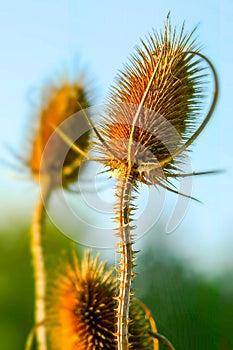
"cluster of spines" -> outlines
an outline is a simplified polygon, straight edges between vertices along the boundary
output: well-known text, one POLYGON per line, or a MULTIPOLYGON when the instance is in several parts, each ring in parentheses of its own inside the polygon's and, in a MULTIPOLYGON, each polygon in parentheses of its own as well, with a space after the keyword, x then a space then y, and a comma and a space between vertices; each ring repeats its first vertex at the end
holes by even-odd
POLYGON ((200 63, 201 59, 194 54, 198 52, 195 44, 195 40, 191 40, 193 32, 189 35, 184 35, 184 27, 178 35, 175 29, 173 33, 170 21, 165 26, 164 33, 151 35, 146 41, 142 41, 142 48, 137 48, 137 53, 131 57, 130 62, 119 75, 116 83, 113 87, 107 105, 106 112, 107 116, 101 126, 101 134, 105 142, 100 142, 98 148, 101 153, 106 155, 106 166, 122 180, 130 168, 134 167, 138 182, 150 184, 155 184, 158 178, 168 177, 176 171, 181 158, 173 159, 172 154, 176 152, 177 148, 189 138, 195 128, 203 102, 203 96, 205 84, 203 71, 203 67, 200 63), (138 112, 139 108, 141 109, 136 122, 134 117, 138 112), (156 69, 156 74, 150 83, 151 78, 156 69), (149 82, 151 86, 146 90, 149 82), (143 99, 143 106, 139 106, 143 99))
POLYGON ((77 154, 72 147, 68 147, 62 139, 58 131, 60 130, 69 137, 72 142, 81 149, 84 153, 88 151, 89 147, 90 135, 88 123, 81 110, 89 107, 88 95, 81 83, 75 83, 61 82, 58 86, 50 89, 47 97, 42 103, 39 119, 39 124, 33 140, 31 154, 27 163, 33 175, 37 180, 44 176, 49 176, 51 180, 51 188, 62 187, 68 188, 69 184, 77 180, 80 165, 84 157, 83 154, 77 154), (76 117, 72 117, 76 112, 80 112, 76 117))
MULTIPOLYGON (((47 298, 48 332, 52 348, 58 350, 95 350, 104 349, 117 350, 117 345, 115 338, 115 322, 117 302, 115 296, 119 288, 119 282, 118 282, 113 269, 108 269, 105 263, 100 263, 98 257, 94 259, 91 257, 90 252, 86 252, 83 258, 81 267, 78 261, 76 255, 74 255, 74 263, 66 263, 62 265, 61 269, 58 269, 54 276, 50 279, 47 298)), ((129 338, 130 348, 137 350, 152 350, 156 349, 154 342, 148 332, 150 329, 150 323, 145 318, 145 312, 135 299, 132 298, 129 315, 130 319, 129 326, 129 338)))

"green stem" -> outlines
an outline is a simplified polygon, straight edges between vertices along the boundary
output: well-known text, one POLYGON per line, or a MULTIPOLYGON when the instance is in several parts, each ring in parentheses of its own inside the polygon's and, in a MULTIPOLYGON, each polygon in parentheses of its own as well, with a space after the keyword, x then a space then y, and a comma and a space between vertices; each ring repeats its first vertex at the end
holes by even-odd
POLYGON ((38 350, 47 350, 46 330, 44 325, 45 319, 45 305, 46 281, 45 269, 43 249, 43 238, 42 227, 45 216, 45 204, 48 200, 50 195, 50 180, 46 177, 41 182, 42 186, 38 201, 35 207, 32 220, 31 233, 31 247, 32 261, 34 270, 35 288, 35 325, 37 326, 36 331, 36 335, 38 347, 38 350))

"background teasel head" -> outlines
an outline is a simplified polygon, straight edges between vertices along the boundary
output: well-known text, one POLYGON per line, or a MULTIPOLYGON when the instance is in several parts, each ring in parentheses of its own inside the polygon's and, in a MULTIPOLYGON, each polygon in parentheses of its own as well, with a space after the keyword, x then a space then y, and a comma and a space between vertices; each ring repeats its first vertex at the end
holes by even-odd
POLYGON ((164 29, 162 33, 152 32, 131 57, 129 62, 119 74, 116 83, 112 88, 106 109, 106 117, 102 121, 99 129, 102 139, 97 141, 97 150, 106 157, 102 160, 106 166, 121 179, 124 179, 125 175, 131 171, 135 180, 148 184, 162 184, 170 176, 175 177, 182 159, 181 153, 193 142, 209 119, 215 106, 216 96, 204 120, 203 115, 203 103, 208 85, 207 73, 206 68, 211 68, 216 83, 216 75, 212 65, 207 58, 200 53, 193 38, 193 33, 185 34, 184 25, 179 33, 176 28, 173 29, 168 18, 164 29))
POLYGON ((69 183, 76 180, 78 173, 80 164, 83 158, 83 154, 77 154, 72 148, 68 146, 56 130, 56 127, 68 136, 70 140, 74 140, 74 144, 80 148, 85 154, 89 145, 89 129, 84 113, 79 113, 74 117, 70 117, 84 108, 89 107, 88 97, 83 85, 81 82, 72 83, 62 82, 57 87, 53 87, 48 91, 44 101, 42 101, 42 106, 39 115, 39 124, 34 139, 30 158, 28 164, 34 176, 38 179, 40 175, 49 175, 51 186, 54 187, 62 186, 67 187, 69 183), (46 152, 43 154, 45 148, 46 152))
MULTIPOLYGON (((117 281, 115 277, 113 269, 108 270, 105 263, 99 262, 98 257, 92 258, 88 250, 84 255, 81 266, 75 255, 73 264, 67 262, 62 264, 61 270, 56 272, 55 276, 49 280, 47 300, 48 318, 47 328, 52 349, 61 350, 82 350, 117 349, 117 345, 115 339, 115 318, 117 281)), ((132 349, 139 350, 154 350, 158 349, 157 340, 152 339, 148 332, 151 327, 149 322, 145 317, 145 313, 142 307, 134 299, 131 304, 129 329, 130 335, 129 339, 132 349)))

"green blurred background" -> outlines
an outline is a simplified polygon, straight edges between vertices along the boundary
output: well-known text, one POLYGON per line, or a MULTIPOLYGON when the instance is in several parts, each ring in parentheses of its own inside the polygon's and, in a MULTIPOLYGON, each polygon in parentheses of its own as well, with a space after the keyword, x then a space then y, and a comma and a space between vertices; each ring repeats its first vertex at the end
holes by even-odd
MULTIPOLYGON (((173 343, 177 350, 187 349, 192 350, 233 350, 232 330, 233 310, 233 304, 232 300, 233 288, 232 271, 210 278, 193 271, 191 267, 175 257, 164 247, 157 248, 150 246, 138 254, 136 271, 138 272, 134 285, 136 296, 142 300, 151 311, 156 321, 159 332, 167 336, 173 343)), ((6 231, 0 235, 0 286, 0 339, 1 349, 15 350, 24 348, 27 336, 33 325, 33 283, 31 261, 29 250, 29 228, 17 226, 17 232, 6 231)), ((46 262, 50 270, 56 268, 64 251, 69 251, 70 240, 53 228, 47 222, 46 243, 46 262)), ((83 247, 77 246, 79 257, 83 254, 83 247)), ((113 263, 113 251, 109 263, 113 263)), ((160 349, 165 349, 162 344, 160 349)), ((93 254, 97 254, 94 249, 93 254)))

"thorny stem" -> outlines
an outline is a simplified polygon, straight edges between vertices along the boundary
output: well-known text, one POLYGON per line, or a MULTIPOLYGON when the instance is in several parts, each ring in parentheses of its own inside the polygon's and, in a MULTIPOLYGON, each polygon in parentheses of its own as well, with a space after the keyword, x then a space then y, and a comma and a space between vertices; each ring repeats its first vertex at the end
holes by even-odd
POLYGON ((35 288, 35 324, 39 326, 36 329, 36 335, 38 347, 38 350, 47 350, 46 330, 44 325, 45 317, 45 303, 44 301, 46 289, 46 281, 44 260, 43 251, 43 242, 42 225, 44 220, 45 214, 45 206, 44 202, 47 202, 50 194, 50 182, 49 178, 45 177, 42 181, 42 186, 38 201, 34 210, 32 221, 31 234, 31 247, 32 261, 34 270, 35 288))
POLYGON ((118 350, 128 350, 129 347, 128 338, 129 310, 131 291, 131 287, 133 275, 133 268, 134 254, 132 247, 133 242, 131 232, 132 227, 130 224, 131 220, 130 215, 132 208, 131 202, 133 199, 133 191, 135 187, 134 181, 132 175, 128 174, 123 181, 118 183, 116 190, 116 195, 118 199, 117 208, 117 220, 119 224, 118 233, 120 240, 119 246, 120 258, 120 284, 118 300, 117 317, 117 342, 118 350))
MULTIPOLYGON (((131 221, 130 214, 133 208, 131 203, 133 199, 133 191, 136 187, 135 184, 134 173, 132 168, 134 161, 134 157, 132 153, 133 149, 132 147, 135 130, 137 122, 145 101, 147 97, 163 55, 164 51, 164 47, 163 46, 159 59, 137 111, 134 118, 128 143, 128 171, 125 175, 125 179, 117 185, 116 194, 119 200, 117 210, 117 220, 119 223, 119 229, 118 233, 120 240, 120 246, 119 244, 120 252, 120 287, 118 299, 117 320, 117 340, 118 350, 128 350, 129 346, 128 337, 129 309, 130 302, 132 278, 134 277, 133 271, 134 253, 132 248, 133 242, 131 232, 132 228, 130 224, 131 221)), ((100 140, 102 139, 97 135, 100 140)), ((168 21, 169 13, 167 19, 168 21)))

